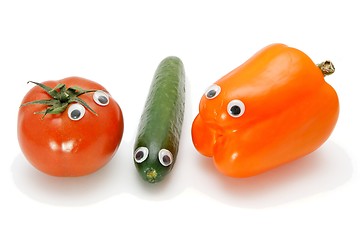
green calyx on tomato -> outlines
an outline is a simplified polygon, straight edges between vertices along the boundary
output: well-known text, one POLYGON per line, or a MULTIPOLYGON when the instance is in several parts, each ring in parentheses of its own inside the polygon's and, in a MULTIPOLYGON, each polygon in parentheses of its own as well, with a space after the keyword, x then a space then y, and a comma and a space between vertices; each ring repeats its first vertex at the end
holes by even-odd
POLYGON ((44 99, 27 102, 21 105, 21 107, 32 104, 41 104, 49 106, 43 111, 38 112, 34 112, 34 114, 43 114, 43 118, 48 114, 60 114, 66 110, 70 103, 78 103, 82 105, 94 114, 97 115, 97 113, 83 100, 78 97, 83 94, 92 92, 96 92, 98 90, 85 90, 79 87, 75 86, 70 87, 66 88, 65 84, 60 83, 53 88, 51 88, 41 83, 34 82, 32 81, 28 81, 37 85, 46 91, 47 94, 53 98, 48 99, 44 99))

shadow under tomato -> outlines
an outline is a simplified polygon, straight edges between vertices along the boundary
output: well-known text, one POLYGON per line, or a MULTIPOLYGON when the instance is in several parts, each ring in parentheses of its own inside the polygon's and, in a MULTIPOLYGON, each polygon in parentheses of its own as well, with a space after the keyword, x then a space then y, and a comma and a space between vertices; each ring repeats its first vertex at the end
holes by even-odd
POLYGON ((239 207, 250 208, 264 208, 282 204, 307 197, 339 187, 350 179, 353 171, 351 161, 345 151, 333 142, 328 141, 318 150, 302 158, 265 173, 253 177, 238 179, 227 177, 220 174, 215 168, 212 159, 200 158, 198 165, 205 170, 205 176, 200 177, 195 180, 196 188, 203 192, 224 203, 239 207))
MULTIPOLYGON (((109 182, 115 180, 111 173, 112 171, 109 167, 110 163, 102 169, 90 175, 79 177, 56 177, 50 176, 39 171, 29 164, 22 154, 19 154, 15 159, 12 167, 14 183, 16 184, 19 190, 31 198, 38 201, 54 205, 79 206, 79 205, 90 204, 102 200, 108 196, 112 196, 112 188, 109 188, 109 182)), ((112 161, 117 161, 116 156, 112 161)))

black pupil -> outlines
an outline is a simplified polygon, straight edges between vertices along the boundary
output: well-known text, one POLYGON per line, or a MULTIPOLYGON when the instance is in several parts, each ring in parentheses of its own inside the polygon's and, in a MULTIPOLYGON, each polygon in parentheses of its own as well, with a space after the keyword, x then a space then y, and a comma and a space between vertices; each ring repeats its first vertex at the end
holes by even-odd
POLYGON ((171 163, 171 160, 169 156, 168 155, 164 155, 166 156, 163 156, 163 160, 164 164, 168 165, 169 164, 171 163))
POLYGON ((144 155, 143 151, 138 151, 135 156, 136 160, 138 160, 142 159, 144 155))
POLYGON ((99 96, 98 99, 101 104, 106 104, 108 101, 107 97, 103 96, 99 96))
POLYGON ((216 94, 216 90, 212 89, 208 91, 207 96, 209 98, 213 98, 216 94))
POLYGON ((235 105, 231 107, 230 110, 232 115, 239 115, 241 112, 241 108, 239 106, 235 105))
POLYGON ((80 110, 76 109, 72 111, 71 114, 71 118, 74 119, 78 119, 81 115, 81 114, 80 110))

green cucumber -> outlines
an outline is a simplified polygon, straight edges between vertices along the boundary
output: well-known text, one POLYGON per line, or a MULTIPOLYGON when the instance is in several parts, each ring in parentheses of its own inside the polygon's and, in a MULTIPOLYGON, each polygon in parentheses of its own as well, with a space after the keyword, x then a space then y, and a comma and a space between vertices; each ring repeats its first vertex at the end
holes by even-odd
POLYGON ((178 152, 183 119, 184 115, 185 99, 185 73, 183 63, 178 57, 170 56, 161 61, 157 68, 152 81, 143 112, 142 113, 134 146, 133 159, 137 170, 143 179, 151 183, 160 182, 171 171, 175 163, 178 152))

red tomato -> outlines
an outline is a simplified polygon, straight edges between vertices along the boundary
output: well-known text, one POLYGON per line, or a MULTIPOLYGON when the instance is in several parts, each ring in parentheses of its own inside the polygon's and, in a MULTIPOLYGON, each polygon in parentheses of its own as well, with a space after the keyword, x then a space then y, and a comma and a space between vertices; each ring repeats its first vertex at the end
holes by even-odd
MULTIPOLYGON (((30 104, 21 106, 18 113, 18 138, 20 146, 25 156, 30 163, 42 172, 55 176, 80 176, 89 174, 95 172, 109 162, 117 150, 121 141, 123 133, 123 118, 121 109, 117 103, 110 95, 104 87, 97 83, 83 78, 75 77, 71 77, 56 81, 49 81, 41 83, 55 90, 57 94, 70 87, 75 87, 62 95, 61 100, 57 101, 54 107, 63 106, 63 112, 59 113, 55 110, 44 115, 44 111, 52 106, 51 104, 30 104), (70 91, 70 97, 77 93, 79 89, 88 90, 95 90, 87 93, 80 94, 74 103, 73 98, 65 99, 70 91), (65 84, 65 87, 57 89, 58 84, 65 84), (82 106, 84 100, 86 107, 82 106)), ((22 104, 44 99, 54 99, 41 86, 35 86, 27 93, 22 102, 22 104)))

